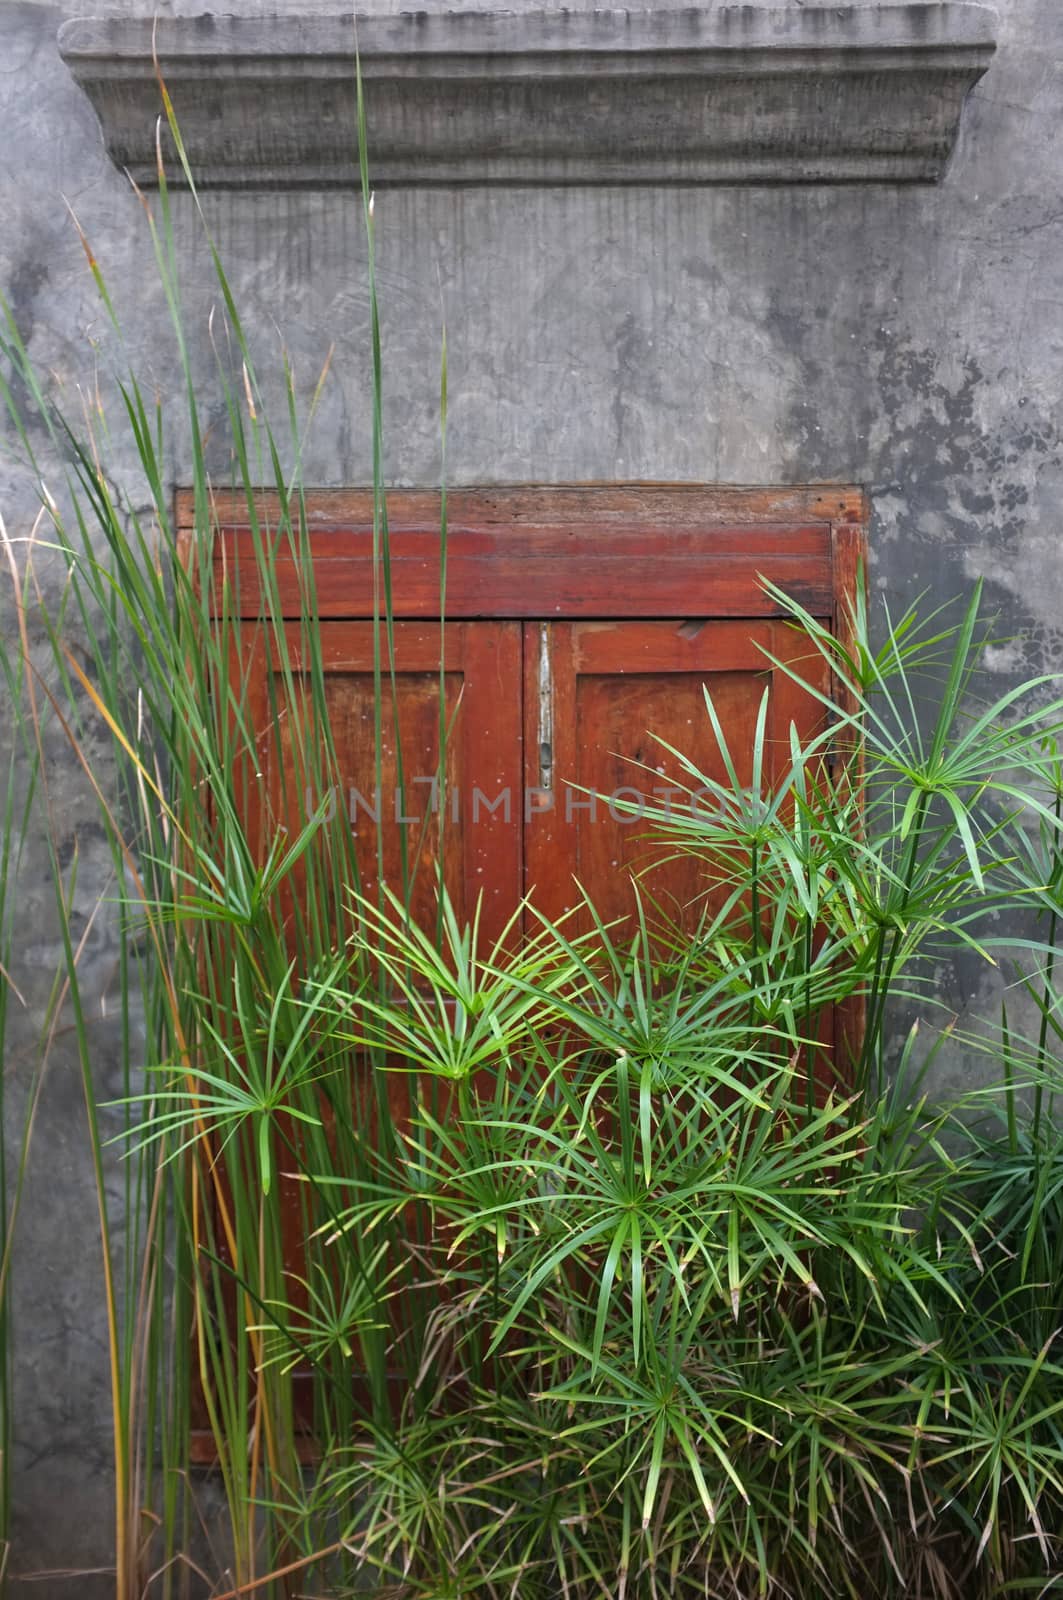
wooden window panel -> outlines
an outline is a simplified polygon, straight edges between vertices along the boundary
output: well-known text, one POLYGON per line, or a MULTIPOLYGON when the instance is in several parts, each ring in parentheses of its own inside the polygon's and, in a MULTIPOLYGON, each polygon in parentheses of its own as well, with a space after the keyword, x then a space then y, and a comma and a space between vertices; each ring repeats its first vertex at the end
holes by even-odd
POLYGON ((741 784, 751 783, 753 738, 763 694, 768 693, 764 781, 769 790, 790 765, 790 724, 805 741, 823 728, 824 708, 768 658, 789 664, 825 692, 829 686, 825 662, 796 627, 778 621, 712 621, 675 619, 668 621, 609 621, 552 623, 525 627, 525 749, 541 764, 539 726, 545 715, 552 729, 550 787, 530 809, 525 851, 525 882, 542 914, 556 920, 579 901, 579 884, 604 920, 619 920, 612 937, 623 940, 634 932, 632 874, 639 872, 646 895, 688 929, 714 900, 705 896, 692 862, 646 837, 646 828, 614 802, 683 805, 683 796, 668 792, 695 787, 690 775, 664 745, 681 752, 709 779, 726 783, 726 767, 705 706, 706 690, 712 697, 741 784))
MULTIPOLYGON (((382 835, 385 880, 396 894, 403 894, 401 835, 405 835, 413 917, 422 927, 434 927, 439 832, 432 785, 439 768, 439 690, 442 653, 449 738, 443 803, 446 810, 444 880, 459 918, 471 918, 478 898, 482 897, 481 928, 486 941, 498 938, 522 893, 522 726, 520 713, 521 637, 518 623, 397 622, 393 630, 403 786, 395 746, 395 712, 389 656, 382 639, 382 760, 380 794, 375 793, 374 623, 322 621, 317 632, 325 684, 324 701, 336 753, 339 783, 331 803, 344 806, 353 826, 362 893, 374 900, 377 892, 377 817, 382 835), (509 812, 476 802, 478 786, 489 803, 509 792, 509 812)), ((275 653, 260 627, 253 630, 243 666, 249 681, 248 710, 252 726, 263 731, 257 772, 244 788, 251 841, 261 852, 278 828, 312 809, 323 797, 311 793, 287 733, 293 714, 305 713, 309 692, 290 707, 275 653)), ((299 693, 303 649, 301 624, 286 625, 286 650, 299 693)), ((286 919, 296 913, 289 902, 286 919)))

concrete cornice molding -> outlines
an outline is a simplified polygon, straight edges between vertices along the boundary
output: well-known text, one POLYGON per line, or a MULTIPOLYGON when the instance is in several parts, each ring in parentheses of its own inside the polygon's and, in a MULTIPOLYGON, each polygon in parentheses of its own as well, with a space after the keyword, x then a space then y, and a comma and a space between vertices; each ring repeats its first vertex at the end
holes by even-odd
MULTIPOLYGON (((998 16, 986 6, 943 0, 937 3, 767 10, 752 6, 624 11, 474 11, 358 16, 357 35, 367 99, 373 185, 935 182, 954 148, 966 95, 987 69, 995 49, 998 16)), ((197 184, 208 188, 329 187, 357 185, 352 15, 319 17, 226 17, 73 19, 59 29, 59 50, 98 112, 108 152, 142 186, 156 181, 155 126, 161 106, 153 51, 170 89, 197 184)))

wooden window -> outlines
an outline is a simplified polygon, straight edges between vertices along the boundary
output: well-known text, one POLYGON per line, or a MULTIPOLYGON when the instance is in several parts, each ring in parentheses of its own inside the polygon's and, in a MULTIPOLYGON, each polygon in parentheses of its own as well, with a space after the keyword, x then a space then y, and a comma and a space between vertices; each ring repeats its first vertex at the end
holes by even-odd
MULTIPOLYGON (((408 861, 415 863, 437 831, 424 825, 438 763, 440 658, 453 730, 448 741, 444 879, 461 918, 483 897, 482 935, 495 939, 527 892, 551 919, 579 904, 579 883, 606 919, 633 915, 631 872, 641 869, 649 892, 681 917, 697 888, 690 865, 653 849, 620 802, 664 798, 683 776, 657 736, 717 779, 724 773, 702 693, 708 687, 742 780, 749 780, 753 728, 766 689, 768 779, 786 769, 791 723, 807 738, 823 726, 824 707, 771 662, 792 662, 823 691, 830 689, 825 665, 760 581, 767 578, 834 630, 843 630, 856 592, 867 512, 861 492, 842 488, 762 490, 635 486, 490 489, 450 492, 445 620, 439 614, 439 495, 403 491, 388 495, 396 684, 404 786, 400 789, 389 676, 385 671, 383 792, 375 789, 372 493, 323 491, 307 498, 326 709, 343 784, 335 802, 348 808, 363 887, 373 894, 380 827, 385 874, 399 887, 400 837, 405 828, 408 861)), ((293 768, 277 709, 289 691, 278 673, 243 499, 219 495, 214 558, 235 592, 252 725, 262 731, 261 755, 244 797, 251 834, 263 848, 285 821, 305 814, 305 797, 291 794, 293 768)), ((306 575, 282 549, 274 573, 297 692, 306 575)), ((423 926, 434 925, 434 872, 422 861, 411 904, 423 926)), ((297 1205, 288 1194, 284 1222, 296 1271, 300 1252, 297 1205)), ((819 1037, 829 1050, 854 1019, 822 1018, 819 1037)), ((277 525, 277 501, 264 494, 258 511, 263 528, 277 525)), ((209 1433, 197 1427, 192 1450, 200 1460, 212 1458, 209 1433)), ((180 496, 179 525, 191 537, 193 500, 180 496)), ((399 1117, 407 1084, 400 1073, 393 1088, 399 1117)))

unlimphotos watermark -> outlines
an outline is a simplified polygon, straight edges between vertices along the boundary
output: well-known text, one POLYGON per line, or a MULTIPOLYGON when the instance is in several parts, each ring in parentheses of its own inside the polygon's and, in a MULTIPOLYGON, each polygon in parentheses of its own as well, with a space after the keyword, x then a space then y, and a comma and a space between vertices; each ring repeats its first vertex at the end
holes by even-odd
POLYGON ((594 824, 607 819, 618 825, 635 824, 651 812, 656 817, 679 815, 715 815, 720 801, 712 789, 691 790, 678 785, 656 785, 648 793, 630 785, 620 786, 608 794, 584 791, 566 784, 559 795, 553 787, 507 785, 496 789, 447 785, 442 794, 437 776, 416 776, 391 789, 334 785, 319 799, 311 789, 305 790, 304 801, 308 816, 323 806, 330 821, 343 810, 355 834, 360 827, 375 828, 387 819, 404 826, 421 823, 444 808, 450 822, 511 825, 519 816, 526 824, 554 812, 570 825, 578 821, 594 824))

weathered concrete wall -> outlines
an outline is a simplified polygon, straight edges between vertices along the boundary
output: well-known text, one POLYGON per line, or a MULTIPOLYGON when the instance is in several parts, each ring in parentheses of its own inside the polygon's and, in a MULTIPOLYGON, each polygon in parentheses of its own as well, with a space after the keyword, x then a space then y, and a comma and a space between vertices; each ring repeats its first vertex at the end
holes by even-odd
MULTIPOLYGON (((1005 0, 999 56, 969 105, 957 154, 941 188, 397 192, 377 199, 389 475, 397 484, 433 484, 440 468, 437 392, 441 318, 446 313, 450 359, 449 471, 454 482, 668 479, 764 483, 834 478, 868 484, 874 500, 873 584, 897 606, 922 589, 941 601, 984 575, 1008 642, 994 658, 1000 673, 1030 672, 1063 664, 1063 417, 1063 160, 1063 9, 1057 0, 1005 0)), ((9 0, 0 10, 0 279, 39 367, 72 390, 116 358, 63 197, 75 208, 122 310, 130 363, 165 396, 178 382, 139 203, 104 157, 94 116, 54 51, 60 7, 9 0)), ((18 1427, 14 1571, 107 1564, 110 1506, 106 1360, 89 1170, 73 1061, 59 1043, 40 1112, 18 1273, 18 1427)), ((364 241, 356 198, 332 194, 208 195, 205 204, 265 373, 279 368, 280 328, 306 395, 335 343, 331 375, 307 449, 307 478, 327 485, 364 481, 371 475, 364 241)), ((20 954, 30 1013, 17 1018, 12 1083, 24 1075, 57 952, 48 938, 48 890, 43 867, 20 899, 20 954)), ((215 295, 189 200, 176 200, 195 365, 209 388, 212 362, 206 320, 215 295)), ((75 773, 52 794, 69 850, 80 841, 80 897, 87 908, 106 885, 108 868, 75 773)), ((13 534, 26 533, 34 511, 29 483, 6 453, 0 460, 0 508, 13 534)), ((115 937, 102 920, 91 952, 90 989, 99 1000, 114 982, 115 937)), ((52 1578, 32 1594, 91 1594, 89 1583, 52 1578)), ((185 443, 179 422, 170 439, 173 481, 184 477, 185 443)), ((964 972, 942 977, 957 1008, 971 1000, 964 972)), ((104 1083, 112 1022, 95 1018, 104 1083)), ((135 484, 134 462, 118 457, 111 466, 118 480, 135 484)), ((199 11, 199 0, 179 0, 159 11, 199 11)), ((291 0, 284 10, 313 12, 317 0, 291 0)), ((122 14, 132 0, 92 7, 122 14)))

